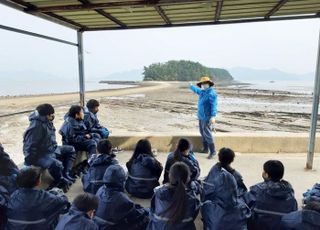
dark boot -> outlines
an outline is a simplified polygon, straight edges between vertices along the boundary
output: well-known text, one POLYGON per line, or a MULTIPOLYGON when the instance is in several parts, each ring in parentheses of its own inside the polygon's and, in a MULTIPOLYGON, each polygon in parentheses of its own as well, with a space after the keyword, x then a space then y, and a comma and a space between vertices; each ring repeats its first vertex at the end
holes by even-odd
POLYGON ((210 152, 207 158, 210 159, 212 159, 214 155, 215 156, 216 155, 215 144, 213 143, 211 143, 208 145, 210 152))
POLYGON ((70 181, 72 183, 74 183, 76 180, 76 178, 71 176, 72 166, 73 168, 73 163, 75 159, 75 153, 71 153, 70 151, 70 153, 66 158, 63 163, 64 168, 63 169, 63 177, 70 181))
POLYGON ((203 147, 200 151, 200 153, 206 153, 207 154, 209 150, 208 147, 208 143, 207 142, 203 142, 203 147))
POLYGON ((62 177, 58 183, 56 187, 60 188, 62 189, 64 193, 68 192, 68 191, 70 187, 70 183, 66 178, 62 177))

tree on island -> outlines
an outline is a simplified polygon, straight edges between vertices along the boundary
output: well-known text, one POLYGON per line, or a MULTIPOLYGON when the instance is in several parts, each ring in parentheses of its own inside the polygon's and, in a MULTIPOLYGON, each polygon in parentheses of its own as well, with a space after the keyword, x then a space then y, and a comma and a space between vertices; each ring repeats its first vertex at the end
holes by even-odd
POLYGON ((204 66, 198 62, 188 61, 185 60, 177 61, 172 60, 164 63, 154 63, 144 68, 144 72, 143 73, 144 77, 143 81, 198 81, 200 76, 206 75, 210 76, 214 81, 219 82, 223 81, 224 82, 228 82, 233 81, 233 77, 227 70, 219 68, 211 68, 204 66))

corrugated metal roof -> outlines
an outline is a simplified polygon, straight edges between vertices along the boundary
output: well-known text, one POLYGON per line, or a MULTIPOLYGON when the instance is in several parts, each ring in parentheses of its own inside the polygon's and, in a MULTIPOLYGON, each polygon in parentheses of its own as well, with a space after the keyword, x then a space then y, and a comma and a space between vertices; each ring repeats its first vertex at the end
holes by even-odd
POLYGON ((248 22, 265 21, 310 18, 315 18, 320 16, 320 0, 127 0, 123 1, 117 0, 13 0, 5 0, 0 2, 23 11, 46 19, 52 21, 57 22, 75 29, 84 31, 141 28, 165 27, 193 25, 203 25, 248 22))

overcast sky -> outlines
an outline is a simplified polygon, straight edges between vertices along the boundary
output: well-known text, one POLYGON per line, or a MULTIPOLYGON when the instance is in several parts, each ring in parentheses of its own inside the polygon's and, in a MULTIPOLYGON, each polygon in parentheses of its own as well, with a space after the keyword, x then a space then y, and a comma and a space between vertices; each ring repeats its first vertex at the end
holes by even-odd
MULTIPOLYGON (((318 19, 310 20, 263 23, 254 23, 230 25, 192 27, 159 29, 130 30, 99 32, 89 32, 84 34, 85 60, 85 68, 87 79, 101 77, 112 73, 141 68, 154 62, 163 62, 174 59, 184 59, 197 61, 210 67, 230 68, 235 67, 247 67, 261 69, 275 68, 292 73, 305 73, 314 72, 315 68, 320 24, 318 19)), ((36 70, 66 77, 77 77, 77 55, 75 47, 10 32, 0 29, 0 71, 36 70)), ((76 42, 76 32, 64 27, 11 9, 0 4, 0 24, 19 28, 76 42)))

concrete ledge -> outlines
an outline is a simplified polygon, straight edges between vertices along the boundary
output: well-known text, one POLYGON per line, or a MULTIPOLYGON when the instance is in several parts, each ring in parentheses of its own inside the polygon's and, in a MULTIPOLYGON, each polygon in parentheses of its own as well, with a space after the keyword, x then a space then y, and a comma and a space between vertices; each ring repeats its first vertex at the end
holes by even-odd
MULTIPOLYGON (((218 134, 215 136, 217 148, 218 149, 222 147, 231 147, 234 151, 244 153, 302 153, 307 152, 308 142, 308 134, 283 134, 279 133, 269 134, 264 133, 262 134, 235 133, 231 134, 218 134)), ((118 146, 125 150, 130 150, 134 149, 135 145, 140 139, 145 138, 149 140, 154 148, 161 152, 168 152, 173 150, 180 137, 186 137, 192 142, 194 151, 199 151, 202 145, 200 136, 193 135, 175 136, 171 136, 151 135, 149 136, 111 136, 110 139, 114 146, 118 146)), ((316 152, 320 152, 320 136, 316 141, 316 152)))

